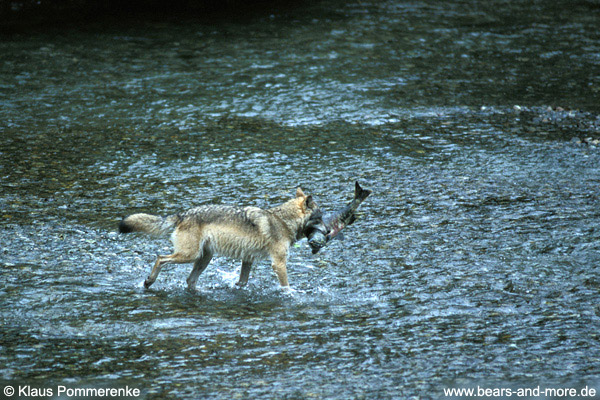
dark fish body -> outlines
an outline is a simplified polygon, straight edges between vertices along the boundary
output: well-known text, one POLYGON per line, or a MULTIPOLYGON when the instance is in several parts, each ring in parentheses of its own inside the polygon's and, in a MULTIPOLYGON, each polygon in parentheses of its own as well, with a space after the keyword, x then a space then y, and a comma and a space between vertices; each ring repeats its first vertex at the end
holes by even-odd
POLYGON ((357 181, 355 184, 355 194, 354 199, 343 208, 323 217, 320 213, 313 216, 307 225, 306 235, 313 254, 316 254, 320 249, 326 245, 328 241, 334 238, 347 226, 351 225, 356 219, 356 212, 360 204, 373 192, 363 189, 357 181))

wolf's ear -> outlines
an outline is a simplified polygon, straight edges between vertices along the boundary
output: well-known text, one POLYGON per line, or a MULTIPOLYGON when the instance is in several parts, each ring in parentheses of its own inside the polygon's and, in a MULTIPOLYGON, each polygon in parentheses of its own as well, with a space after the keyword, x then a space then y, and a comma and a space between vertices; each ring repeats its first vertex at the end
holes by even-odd
POLYGON ((296 191, 296 197, 298 198, 302 197, 306 197, 306 196, 300 187, 298 187, 296 191))
POLYGON ((315 203, 311 195, 307 196, 306 196, 301 200, 300 205, 303 211, 303 212, 307 212, 313 210, 317 208, 315 203))

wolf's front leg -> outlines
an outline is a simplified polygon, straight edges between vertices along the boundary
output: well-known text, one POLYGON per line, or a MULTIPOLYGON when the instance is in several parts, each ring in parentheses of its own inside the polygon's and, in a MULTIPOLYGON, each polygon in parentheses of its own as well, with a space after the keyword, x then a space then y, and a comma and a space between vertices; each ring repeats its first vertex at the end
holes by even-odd
POLYGON ((284 255, 279 255, 272 258, 272 267, 276 274, 278 278, 280 284, 283 289, 289 287, 286 264, 287 259, 287 255, 283 256, 284 255))

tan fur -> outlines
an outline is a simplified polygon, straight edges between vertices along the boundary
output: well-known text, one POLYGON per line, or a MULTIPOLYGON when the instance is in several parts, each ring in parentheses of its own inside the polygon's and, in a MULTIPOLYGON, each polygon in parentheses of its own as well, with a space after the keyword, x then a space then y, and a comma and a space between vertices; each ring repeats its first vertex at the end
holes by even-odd
POLYGON ((194 263, 194 267, 187 280, 188 288, 194 289, 198 278, 215 254, 242 260, 242 268, 237 286, 243 286, 247 283, 252 263, 265 258, 270 258, 274 270, 282 287, 288 287, 286 263, 290 245, 302 237, 304 227, 311 214, 318 209, 311 196, 306 196, 299 187, 296 192, 296 197, 279 206, 266 210, 255 207, 201 206, 176 215, 164 218, 145 214, 133 214, 121 221, 119 228, 122 233, 138 231, 157 234, 166 233, 174 228, 171 237, 174 247, 173 255, 159 255, 151 272, 144 284, 146 288, 153 284, 164 265, 168 263, 194 263))

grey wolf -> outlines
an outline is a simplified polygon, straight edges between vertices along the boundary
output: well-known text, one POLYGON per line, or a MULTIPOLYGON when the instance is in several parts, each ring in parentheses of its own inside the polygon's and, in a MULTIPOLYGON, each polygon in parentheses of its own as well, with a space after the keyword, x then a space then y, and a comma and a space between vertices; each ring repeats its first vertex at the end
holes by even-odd
POLYGON ((270 258, 272 267, 282 288, 289 288, 286 264, 290 245, 304 236, 305 226, 312 214, 319 210, 311 195, 307 197, 299 187, 294 198, 274 208, 266 209, 255 207, 239 207, 223 205, 203 205, 179 214, 163 217, 141 213, 129 215, 120 222, 119 229, 120 233, 143 232, 160 235, 171 232, 171 240, 175 249, 171 255, 159 255, 148 277, 143 283, 147 289, 155 282, 163 266, 168 263, 195 263, 187 281, 188 289, 195 289, 198 278, 205 269, 215 254, 242 260, 240 277, 236 285, 243 286, 247 284, 252 264, 266 258, 270 258))

